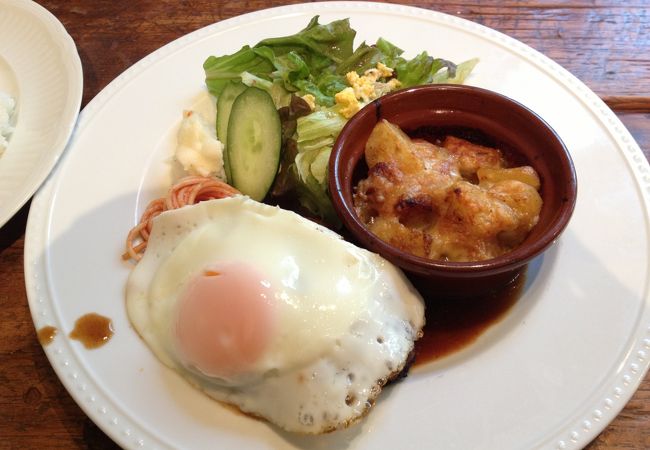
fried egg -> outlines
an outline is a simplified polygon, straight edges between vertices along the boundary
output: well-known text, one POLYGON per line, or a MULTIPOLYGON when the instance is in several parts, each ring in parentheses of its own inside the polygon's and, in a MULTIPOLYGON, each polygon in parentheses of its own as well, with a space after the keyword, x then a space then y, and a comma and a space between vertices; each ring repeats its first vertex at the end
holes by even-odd
POLYGON ((403 370, 424 325, 424 301, 400 271, 383 258, 343 240, 339 235, 294 213, 240 196, 203 202, 156 216, 146 252, 129 277, 126 290, 127 311, 132 324, 158 358, 210 397, 238 407, 241 411, 263 418, 288 431, 313 434, 331 431, 353 424, 366 414, 385 383, 403 370))

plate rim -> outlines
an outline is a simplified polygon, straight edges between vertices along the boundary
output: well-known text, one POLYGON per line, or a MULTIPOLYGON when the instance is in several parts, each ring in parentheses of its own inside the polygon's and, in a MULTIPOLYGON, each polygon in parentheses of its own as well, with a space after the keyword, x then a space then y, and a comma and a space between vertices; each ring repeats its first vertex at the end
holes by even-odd
MULTIPOLYGON (((465 30, 473 31, 492 42, 515 52, 527 61, 540 67, 562 85, 572 89, 574 95, 610 135, 634 176, 635 184, 643 201, 647 235, 650 199, 650 166, 638 144, 620 120, 598 96, 576 77, 553 60, 522 42, 500 32, 469 20, 433 10, 398 4, 352 1, 335 1, 293 4, 258 10, 213 23, 182 36, 147 55, 119 75, 92 99, 80 114, 76 127, 68 145, 74 143, 76 134, 82 132, 94 115, 122 87, 152 64, 183 48, 186 45, 218 31, 224 31, 240 23, 282 14, 325 11, 342 9, 346 10, 397 13, 410 17, 423 17, 429 21, 450 24, 465 30)), ((613 386, 614 395, 608 396, 597 405, 588 409, 583 417, 571 424, 567 423, 564 429, 568 430, 564 435, 541 439, 544 445, 554 442, 557 449, 581 448, 603 431, 625 406, 642 381, 650 365, 647 354, 650 349, 650 323, 640 324, 635 335, 630 334, 630 340, 635 342, 621 364, 620 378, 613 386)), ((167 446, 142 427, 138 431, 145 435, 148 442, 139 437, 134 438, 130 429, 116 430, 117 416, 110 419, 106 406, 99 407, 100 416, 91 408, 97 404, 97 399, 84 403, 76 392, 94 380, 81 380, 67 359, 62 358, 65 352, 43 348, 57 375, 78 405, 105 433, 121 446, 147 448, 151 442, 155 446, 167 446)), ((56 168, 36 194, 30 208, 25 239, 25 280, 29 304, 35 327, 39 327, 37 309, 45 299, 38 286, 47 275, 39 277, 37 251, 46 231, 43 216, 50 215, 46 204, 57 179, 56 168), (35 284, 27 283, 34 278, 41 278, 35 284)), ((646 277, 643 303, 648 306, 648 277, 646 277)), ((116 400, 103 399, 106 403, 120 409, 116 400)))

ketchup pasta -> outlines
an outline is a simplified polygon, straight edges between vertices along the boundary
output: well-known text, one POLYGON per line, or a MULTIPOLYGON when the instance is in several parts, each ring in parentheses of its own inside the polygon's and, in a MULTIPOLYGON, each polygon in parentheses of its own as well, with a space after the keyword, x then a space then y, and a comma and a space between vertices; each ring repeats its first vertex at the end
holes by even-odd
POLYGON ((153 224, 153 219, 164 211, 176 209, 206 200, 217 199, 240 195, 238 190, 218 179, 198 176, 189 176, 181 179, 170 188, 166 196, 150 202, 142 215, 138 224, 129 231, 126 241, 126 251, 122 256, 123 260, 133 259, 139 262, 146 248, 153 224))

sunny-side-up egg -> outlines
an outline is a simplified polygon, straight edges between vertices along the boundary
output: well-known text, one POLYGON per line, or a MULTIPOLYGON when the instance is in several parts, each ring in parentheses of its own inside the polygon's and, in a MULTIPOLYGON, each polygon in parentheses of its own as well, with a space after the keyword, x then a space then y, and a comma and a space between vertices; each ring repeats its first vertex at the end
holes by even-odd
POLYGON ((379 256, 344 241, 337 234, 294 213, 241 197, 207 201, 166 212, 156 218, 146 252, 129 277, 126 294, 128 314, 135 328, 160 360, 213 398, 236 406, 245 412, 264 418, 286 430, 301 433, 322 433, 350 425, 365 415, 387 380, 402 372, 424 325, 424 306, 421 297, 399 270, 379 256))

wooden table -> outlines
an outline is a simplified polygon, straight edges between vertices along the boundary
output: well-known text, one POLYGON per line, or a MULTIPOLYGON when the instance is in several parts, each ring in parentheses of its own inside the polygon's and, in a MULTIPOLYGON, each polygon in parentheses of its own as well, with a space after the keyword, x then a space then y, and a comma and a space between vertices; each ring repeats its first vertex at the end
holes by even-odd
MULTIPOLYGON (((492 27, 528 44, 552 58, 581 79, 613 109, 635 137, 648 158, 650 154, 650 5, 649 0, 625 1, 602 0, 554 1, 496 1, 431 0, 406 3, 455 15, 492 27)), ((29 205, 25 205, 0 231, 0 419, 0 448, 115 448, 115 444, 88 419, 64 389, 50 366, 37 340, 27 304, 23 273, 23 256, 24 234, 29 205)), ((62 22, 76 42, 84 69, 84 91, 82 107, 114 78, 141 58, 174 39, 208 24, 254 10, 297 2, 256 0, 245 2, 224 2, 205 0, 39 0, 62 22)), ((610 448, 650 449, 650 377, 646 377, 640 388, 618 417, 587 447, 592 450, 610 448)))

